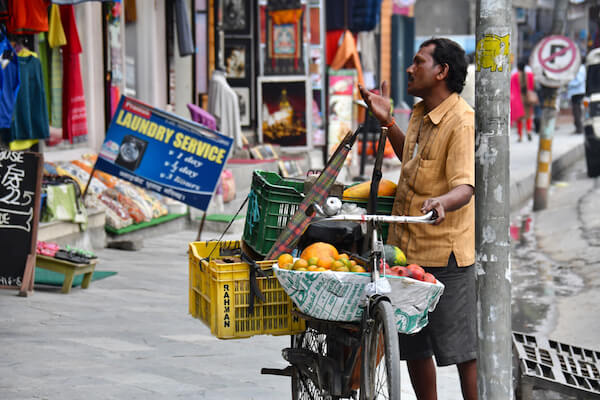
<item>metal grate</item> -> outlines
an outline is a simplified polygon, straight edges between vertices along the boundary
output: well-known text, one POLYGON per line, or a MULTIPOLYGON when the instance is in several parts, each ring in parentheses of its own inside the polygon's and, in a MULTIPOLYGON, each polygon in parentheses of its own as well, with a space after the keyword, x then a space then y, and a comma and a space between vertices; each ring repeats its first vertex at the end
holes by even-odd
POLYGON ((556 391, 562 393, 575 396, 579 399, 600 399, 600 352, 547 339, 540 336, 517 332, 513 332, 513 349, 518 359, 521 384, 525 382, 529 389, 537 388, 556 391))

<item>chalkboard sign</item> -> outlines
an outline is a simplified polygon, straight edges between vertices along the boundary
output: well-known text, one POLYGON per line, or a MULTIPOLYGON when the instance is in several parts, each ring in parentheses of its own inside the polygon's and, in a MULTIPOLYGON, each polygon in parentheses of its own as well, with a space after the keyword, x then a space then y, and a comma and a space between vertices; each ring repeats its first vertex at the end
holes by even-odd
POLYGON ((0 264, 0 287, 19 289, 22 295, 33 289, 33 272, 35 265, 35 256, 37 240, 37 230, 39 218, 42 165, 42 155, 38 153, 22 152, 0 151, 0 256, 2 260, 0 264))

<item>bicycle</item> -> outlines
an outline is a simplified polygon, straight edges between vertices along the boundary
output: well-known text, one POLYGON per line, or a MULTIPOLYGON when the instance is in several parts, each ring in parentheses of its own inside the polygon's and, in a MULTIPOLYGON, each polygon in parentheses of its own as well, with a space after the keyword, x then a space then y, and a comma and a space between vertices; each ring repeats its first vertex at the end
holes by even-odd
MULTIPOLYGON (((380 223, 433 223, 435 219, 434 211, 419 217, 371 215, 341 215, 320 219, 330 221, 348 221, 368 223, 371 227, 371 250, 368 263, 371 274, 371 282, 375 292, 367 298, 362 317, 360 322, 340 322, 316 319, 299 312, 296 313, 306 321, 306 331, 291 338, 291 348, 283 349, 282 354, 284 359, 291 364, 285 370, 262 369, 261 373, 292 376, 292 399, 338 399, 342 398, 367 399, 400 399, 400 363, 399 346, 394 317, 394 311, 390 299, 380 291, 378 283, 380 279, 379 269, 385 265, 383 242, 380 233, 380 223), (360 383, 358 389, 356 383, 357 369, 360 364, 360 383)), ((324 214, 318 205, 313 205, 319 215, 324 214)))

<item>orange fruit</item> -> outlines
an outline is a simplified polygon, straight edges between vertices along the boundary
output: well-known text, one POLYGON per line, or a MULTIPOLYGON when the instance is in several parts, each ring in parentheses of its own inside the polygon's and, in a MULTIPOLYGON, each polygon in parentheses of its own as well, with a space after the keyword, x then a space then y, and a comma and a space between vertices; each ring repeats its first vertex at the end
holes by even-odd
POLYGON ((316 257, 312 257, 307 260, 307 261, 309 265, 317 265, 317 263, 319 259, 316 257))
POLYGON ((359 265, 354 265, 350 267, 350 271, 353 272, 366 272, 365 268, 359 265))
POLYGON ((302 259, 297 259, 293 266, 295 271, 301 268, 307 269, 308 265, 308 263, 306 260, 302 259))
POLYGON ((352 266, 356 266, 357 264, 358 263, 354 260, 350 260, 350 265, 352 266))
POLYGON ((314 271, 312 272, 318 271, 318 267, 315 265, 309 265, 307 268, 308 271, 314 271))
POLYGON ((331 257, 327 257, 323 258, 319 258, 317 264, 318 267, 321 267, 326 269, 330 269, 332 268, 332 264, 334 261, 335 260, 331 257))
POLYGON ((317 267, 317 271, 321 272, 326 271, 327 271, 327 269, 323 267, 317 267))
POLYGON ((284 253, 280 255, 277 260, 278 264, 280 267, 287 264, 295 262, 293 261, 293 257, 290 254, 286 253, 284 253))
POLYGON ((308 269, 303 267, 301 268, 297 268, 296 270, 296 268, 293 270, 297 271, 301 271, 306 272, 307 270, 308 269))
POLYGON ((341 267, 345 267, 345 263, 339 260, 332 262, 331 268, 332 270, 336 270, 341 267))
POLYGON ((348 260, 349 258, 348 254, 342 253, 337 257, 337 260, 344 259, 348 260))
POLYGON ((289 270, 293 269, 293 265, 292 263, 289 263, 285 264, 279 264, 279 267, 283 269, 289 270))
POLYGON ((336 248, 330 244, 322 242, 316 242, 305 248, 301 254, 300 258, 307 260, 313 257, 317 257, 319 259, 330 257, 337 258, 338 252, 336 248))
POLYGON ((344 265, 342 265, 335 268, 334 271, 339 272, 348 272, 350 271, 348 267, 344 265))

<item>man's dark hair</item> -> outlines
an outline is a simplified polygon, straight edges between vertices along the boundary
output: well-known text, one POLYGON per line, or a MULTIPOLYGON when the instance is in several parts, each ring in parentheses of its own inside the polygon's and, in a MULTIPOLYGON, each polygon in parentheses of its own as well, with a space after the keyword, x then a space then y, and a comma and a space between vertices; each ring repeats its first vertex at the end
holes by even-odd
POLYGON ((448 64, 448 75, 446 79, 447 88, 452 92, 461 93, 465 84, 465 81, 467 73, 467 63, 464 50, 458 43, 446 38, 433 38, 423 42, 420 46, 420 48, 426 47, 432 44, 435 45, 433 56, 434 61, 438 64, 448 64))
POLYGON ((527 64, 527 60, 525 59, 520 59, 517 64, 517 67, 518 71, 524 72, 525 68, 527 64))

